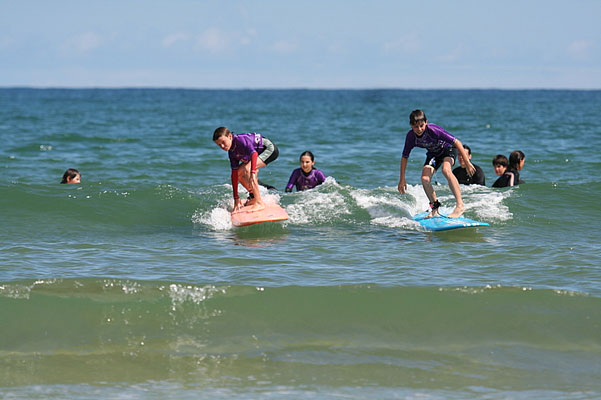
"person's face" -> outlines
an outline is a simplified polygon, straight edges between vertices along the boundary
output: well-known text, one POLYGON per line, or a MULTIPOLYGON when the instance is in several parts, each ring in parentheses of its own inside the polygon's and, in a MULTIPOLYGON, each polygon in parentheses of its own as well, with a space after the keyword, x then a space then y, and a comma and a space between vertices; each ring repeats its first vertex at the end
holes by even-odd
POLYGON ((417 121, 416 123, 411 125, 413 132, 418 136, 422 136, 427 126, 427 121, 417 121))
MULTIPOLYGON (((459 153, 458 155, 458 159, 460 164, 462 168, 466 168, 466 163, 462 156, 459 153)), ((468 160, 471 160, 472 156, 472 155, 468 153, 468 160)))
POLYGON ((522 170, 525 162, 525 159, 522 159, 519 164, 519 166, 518 170, 522 170))
POLYGON ((494 170, 497 176, 500 176, 504 174, 506 170, 506 167, 500 164, 496 164, 492 167, 494 167, 494 170))
POLYGON ((81 175, 79 174, 78 173, 75 177, 71 178, 67 178, 67 182, 68 184, 79 183, 81 182, 81 175))
POLYGON ((232 133, 225 135, 219 137, 215 142, 219 147, 225 151, 229 151, 232 145, 232 133))
POLYGON ((312 161, 310 156, 306 155, 303 155, 300 159, 300 164, 301 168, 305 173, 309 173, 312 169, 314 165, 314 161, 312 161))

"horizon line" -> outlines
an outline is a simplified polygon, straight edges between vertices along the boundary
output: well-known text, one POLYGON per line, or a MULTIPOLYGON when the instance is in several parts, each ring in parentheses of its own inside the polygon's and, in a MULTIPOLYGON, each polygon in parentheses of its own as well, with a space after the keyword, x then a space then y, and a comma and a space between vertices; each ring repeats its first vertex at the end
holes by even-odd
POLYGON ((552 87, 506 87, 433 87, 429 88, 417 87, 345 87, 279 87, 208 87, 164 86, 96 86, 92 85, 88 86, 36 85, 0 85, 0 89, 60 90, 177 90, 234 91, 251 91, 255 90, 260 91, 296 90, 317 91, 360 91, 377 90, 384 91, 388 90, 393 91, 399 90, 424 91, 434 90, 447 91, 455 90, 466 91, 570 91, 600 91, 601 88, 574 88, 552 87))

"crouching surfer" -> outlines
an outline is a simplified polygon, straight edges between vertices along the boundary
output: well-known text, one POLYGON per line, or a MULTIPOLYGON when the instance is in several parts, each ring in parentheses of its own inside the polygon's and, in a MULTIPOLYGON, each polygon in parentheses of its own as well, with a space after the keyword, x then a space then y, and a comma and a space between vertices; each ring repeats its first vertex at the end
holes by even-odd
POLYGON ((213 141, 222 149, 228 152, 231 168, 231 181, 233 190, 234 206, 234 212, 243 207, 249 211, 257 211, 265 208, 259 189, 258 170, 277 159, 279 152, 275 144, 265 137, 258 133, 247 133, 235 134, 225 127, 218 127, 213 134, 213 141), (250 193, 247 201, 243 204, 238 193, 238 182, 250 193))

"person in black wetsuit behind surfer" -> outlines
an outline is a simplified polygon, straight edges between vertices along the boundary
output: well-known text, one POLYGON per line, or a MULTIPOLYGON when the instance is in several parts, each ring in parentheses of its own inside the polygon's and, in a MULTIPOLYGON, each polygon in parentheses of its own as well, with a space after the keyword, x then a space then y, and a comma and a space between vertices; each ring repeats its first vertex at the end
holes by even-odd
POLYGON ((523 152, 519 150, 515 150, 510 155, 509 162, 507 162, 507 158, 502 155, 497 155, 493 160, 493 164, 495 171, 499 177, 491 187, 501 187, 516 186, 524 182, 520 177, 519 171, 523 168, 525 161, 525 156, 523 152), (507 167, 503 172, 502 168, 503 166, 507 167))
MULTIPOLYGON (((465 160, 463 158, 460 153, 458 155, 458 160, 461 165, 454 169, 453 172, 459 183, 466 185, 475 184, 485 186, 485 176, 483 171, 478 165, 471 163, 477 171, 471 176, 467 173, 465 160)), ((472 156, 471 149, 468 145, 463 145, 464 149, 466 150, 468 155, 468 159, 471 161, 472 156)))

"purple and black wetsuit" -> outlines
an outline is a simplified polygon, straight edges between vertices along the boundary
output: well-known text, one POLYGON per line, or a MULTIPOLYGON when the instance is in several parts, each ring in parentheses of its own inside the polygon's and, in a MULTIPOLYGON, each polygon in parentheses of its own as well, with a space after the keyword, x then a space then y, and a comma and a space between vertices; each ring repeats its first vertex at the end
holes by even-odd
POLYGON ((403 151, 401 156, 408 159, 411 150, 415 147, 425 148, 427 151, 425 165, 430 165, 436 169, 441 165, 444 157, 452 157, 454 162, 456 155, 456 149, 452 146, 456 138, 441 127, 437 125, 428 123, 426 128, 422 136, 418 137, 411 128, 407 134, 403 151))
POLYGON ((232 145, 228 153, 232 170, 237 170, 240 164, 250 162, 253 153, 261 153, 264 149, 262 136, 257 133, 243 133, 232 135, 232 145))
POLYGON ((428 153, 430 155, 436 156, 442 153, 447 147, 452 146, 455 139, 455 137, 439 126, 428 123, 426 128, 422 136, 419 138, 411 128, 407 134, 403 151, 402 156, 408 158, 411 151, 414 147, 426 148, 428 153))
POLYGON ((324 174, 321 170, 313 168, 307 175, 301 168, 296 168, 291 175, 285 190, 287 192, 291 192, 294 185, 296 185, 297 191, 301 191, 314 188, 324 182, 326 178, 324 174))
POLYGON ((268 139, 257 133, 243 133, 232 135, 232 144, 228 152, 232 171, 231 176, 232 185, 233 189, 234 199, 238 199, 238 172, 239 166, 250 162, 251 166, 251 172, 257 172, 257 160, 260 159, 266 166, 277 158, 279 153, 277 147, 268 139))

